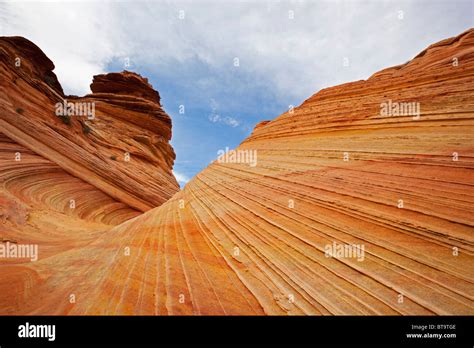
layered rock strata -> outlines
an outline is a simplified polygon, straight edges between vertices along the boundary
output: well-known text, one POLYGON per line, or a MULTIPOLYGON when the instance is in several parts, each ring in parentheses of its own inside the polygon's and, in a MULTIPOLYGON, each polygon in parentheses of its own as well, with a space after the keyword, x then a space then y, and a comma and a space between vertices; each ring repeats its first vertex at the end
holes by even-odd
POLYGON ((57 164, 67 172, 90 184, 119 201, 137 210, 144 211, 159 206, 180 189, 172 172, 175 155, 169 143, 171 136, 171 120, 161 107, 159 95, 144 78, 131 72, 115 73, 95 76, 91 88, 93 93, 81 98, 65 95, 53 71, 54 65, 37 46, 23 38, 17 37, 0 38, 0 131, 14 141, 57 164))
POLYGON ((258 314, 359 315, 474 314, 474 64, 474 29, 432 45, 406 64, 383 70, 368 79, 321 90, 295 109, 257 127, 226 161, 217 160, 191 180, 186 187, 163 205, 97 235, 92 242, 66 250, 32 263, 3 267, 0 294, 2 314, 102 314, 216 315, 258 314), (73 305, 68 301, 72 292, 78 300, 73 305), (6 284, 15 284, 16 297, 6 284), (239 155, 242 161, 231 161, 239 155))

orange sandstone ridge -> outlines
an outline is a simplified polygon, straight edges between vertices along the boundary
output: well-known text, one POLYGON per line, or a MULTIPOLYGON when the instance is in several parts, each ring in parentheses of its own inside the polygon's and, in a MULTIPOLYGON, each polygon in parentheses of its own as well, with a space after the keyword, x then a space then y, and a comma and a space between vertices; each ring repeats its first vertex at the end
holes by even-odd
MULTIPOLYGON (((0 175, 3 179, 2 214, 9 238, 38 243, 40 256, 37 262, 0 261, 0 314, 96 314, 215 315, 261 314, 360 315, 474 314, 474 82, 474 29, 430 46, 408 63, 380 71, 368 79, 321 90, 298 107, 270 121, 262 122, 236 150, 245 161, 216 160, 163 205, 137 216, 130 203, 135 200, 153 203, 144 193, 133 190, 113 194, 102 187, 123 173, 112 163, 108 175, 96 170, 97 180, 87 180, 55 160, 56 143, 64 127, 58 123, 52 130, 35 126, 31 118, 14 118, 17 103, 42 119, 50 95, 62 94, 58 83, 47 87, 36 79, 14 83, 13 56, 2 53, 1 131, 0 175), (74 193, 77 184, 98 198, 82 212, 73 212, 63 218, 65 230, 45 228, 57 220, 33 210, 33 219, 27 213, 39 201, 54 215, 68 188, 74 193), (130 220, 108 228, 101 217, 113 218, 102 210, 113 211, 114 199, 120 199, 122 213, 115 216, 130 220), (39 140, 34 146, 24 138, 31 122, 39 140), (11 158, 18 149, 27 153, 27 163, 15 164, 11 158), (45 172, 39 182, 32 180, 29 173, 40 168, 45 172), (246 163, 249 154, 255 154, 256 166, 246 163), (48 190, 50 177, 57 178, 55 189, 48 190), (27 94, 21 92, 31 85, 38 87, 27 94), (97 217, 85 219, 81 214, 97 217)), ((126 96, 159 102, 131 73, 96 78, 89 99, 97 100, 103 112, 119 105, 131 113, 126 96), (126 95, 119 93, 126 84, 126 95)), ((71 146, 67 155, 84 168, 92 158, 71 146)), ((11 52, 10 39, 2 39, 0 52, 11 52)), ((39 77, 52 70, 33 71, 39 77)), ((115 139, 112 130, 104 139, 115 139)))
POLYGON ((39 48, 23 37, 0 38, 1 96, 0 130, 4 135, 58 165, 68 173, 96 187, 108 195, 136 210, 145 211, 160 205, 180 189, 172 173, 175 154, 169 143, 171 136, 171 119, 161 108, 159 95, 144 78, 134 73, 126 72, 95 76, 91 88, 93 93, 81 98, 73 96, 65 96, 53 71, 54 65, 39 48), (67 103, 90 106, 95 115, 78 115, 74 113, 69 117, 58 117, 57 107, 67 103))

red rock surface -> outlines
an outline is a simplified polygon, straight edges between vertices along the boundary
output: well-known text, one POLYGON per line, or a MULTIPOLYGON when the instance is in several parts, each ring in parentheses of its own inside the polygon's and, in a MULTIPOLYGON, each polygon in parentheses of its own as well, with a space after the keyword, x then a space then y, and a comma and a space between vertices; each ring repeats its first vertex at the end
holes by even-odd
POLYGON ((134 73, 126 72, 95 76, 91 88, 93 93, 81 98, 63 95, 62 89, 52 71, 54 65, 36 46, 24 38, 1 38, 0 45, 1 100, 0 131, 9 138, 55 163, 69 173, 94 186, 114 198, 138 210, 145 211, 158 206, 169 199, 180 188, 171 170, 176 155, 169 143, 171 136, 171 120, 161 107, 159 95, 144 78, 134 73), (95 103, 95 119, 89 119, 83 116, 71 116, 68 120, 55 114, 56 103, 65 101, 76 103, 95 103), (20 67, 15 66, 16 58, 20 59, 20 67))
MULTIPOLYGON (((159 95, 144 78, 129 72, 95 76, 92 88, 97 92, 82 98, 65 95, 53 71, 54 65, 36 45, 21 37, 4 38, 0 39, 0 243, 4 246, 8 240, 22 244, 35 244, 39 246, 40 259, 48 259, 56 254, 88 244, 110 228, 139 215, 144 211, 158 206, 171 197, 179 188, 171 171, 176 154, 168 143, 171 137, 171 121, 160 105, 159 95), (57 116, 55 104, 64 100, 71 102, 95 102, 95 119, 82 116, 72 116, 66 121, 57 116), (134 90, 122 89, 113 82, 121 77, 135 81, 134 90), (111 86, 109 91, 103 83, 109 80, 111 86), (126 151, 130 154, 130 161, 125 161, 126 151)), ((16 313, 31 295, 42 297, 39 284, 49 278, 44 274, 55 273, 52 269, 40 275, 26 264, 31 261, 26 259, 0 258, 1 277, 0 284, 0 313, 16 313)))
MULTIPOLYGON (((0 311, 5 314, 214 314, 223 315, 246 314, 337 314, 402 314, 474 314, 474 80, 474 29, 456 37, 434 44, 406 64, 383 70, 368 79, 325 89, 317 93, 295 109, 257 127, 238 149, 257 151, 257 165, 214 162, 189 182, 186 187, 161 206, 107 230, 88 234, 79 232, 64 244, 59 233, 48 236, 55 246, 44 246, 49 254, 36 262, 1 265, 0 311), (381 116, 381 104, 389 101, 419 103, 421 112, 417 120, 411 115, 381 116), (364 260, 351 257, 327 257, 326 248, 334 244, 364 246, 364 260), (71 293, 77 297, 75 304, 69 301, 71 293)), ((28 207, 14 208, 15 202, 3 210, 7 216, 17 209, 9 224, 21 224, 28 207)), ((39 237, 27 234, 25 241, 39 237)))

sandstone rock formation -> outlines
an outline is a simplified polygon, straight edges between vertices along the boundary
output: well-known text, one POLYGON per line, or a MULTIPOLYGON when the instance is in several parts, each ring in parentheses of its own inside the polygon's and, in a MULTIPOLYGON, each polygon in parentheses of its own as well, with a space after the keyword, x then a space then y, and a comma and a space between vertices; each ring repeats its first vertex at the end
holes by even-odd
MULTIPOLYGON (((112 227, 139 215, 144 211, 158 206, 170 198, 179 188, 171 171, 175 155, 168 142, 171 137, 171 120, 161 107, 159 95, 143 77, 128 72, 95 76, 92 86, 93 93, 82 98, 66 96, 53 71, 54 65, 36 45, 21 37, 0 38, 0 247, 6 247, 8 240, 21 244, 35 244, 39 246, 40 259, 46 259, 56 254, 87 244, 112 227), (94 105, 94 117, 66 114, 60 117, 56 114, 56 103, 64 104, 65 100, 71 103, 94 105), (133 91, 114 83, 121 79, 134 80, 133 91)), ((31 261, 26 259, 0 258, 1 277, 0 286, 0 313, 16 313, 28 296, 41 296, 41 292, 34 285, 36 280, 42 279, 36 272, 17 266, 31 261), (23 275, 32 275, 25 289, 23 275)))
MULTIPOLYGON (((354 314, 358 315, 375 314, 474 314, 474 53, 474 29, 460 35, 432 45, 408 63, 378 72, 368 79, 325 89, 317 93, 295 109, 259 126, 236 150, 242 153, 256 150, 258 164, 214 162, 164 204, 110 229, 87 235, 80 231, 63 243, 59 232, 48 235, 49 240, 57 241, 38 262, 0 265, 0 310, 1 314, 231 314, 354 314), (358 246, 358 257, 334 253, 338 246, 358 246), (77 298, 75 304, 69 301, 71 293, 77 298)), ((4 214, 16 211, 10 223, 21 224, 27 207, 7 207, 4 214)), ((101 78, 97 80, 98 101, 108 90, 101 78)), ((29 198, 27 177, 18 191, 29 198)), ((129 77, 125 76, 108 78, 119 85, 129 77)), ((2 138, 6 148, 17 145, 2 138)), ((28 98, 18 93, 17 102, 28 98)), ((123 209, 123 217, 134 213, 123 209)), ((27 233, 25 240, 38 238, 27 233)), ((31 154, 33 163, 41 161, 31 154)), ((28 99, 28 106, 36 101, 28 99)))
POLYGON ((134 73, 126 72, 95 76, 90 89, 94 92, 82 98, 65 96, 53 72, 54 65, 39 48, 24 38, 13 37, 0 39, 1 86, 0 105, 0 131, 9 138, 55 163, 67 172, 96 187, 103 192, 137 210, 145 211, 158 206, 169 199, 179 188, 171 170, 176 155, 168 142, 171 137, 171 120, 161 107, 159 95, 144 78, 134 73), (94 115, 57 116, 57 103, 94 106, 94 115))

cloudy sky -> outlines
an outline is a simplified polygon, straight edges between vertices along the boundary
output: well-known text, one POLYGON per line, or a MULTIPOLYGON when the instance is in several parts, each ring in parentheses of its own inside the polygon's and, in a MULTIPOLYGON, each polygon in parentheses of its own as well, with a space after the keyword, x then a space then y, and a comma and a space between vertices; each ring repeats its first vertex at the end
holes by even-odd
POLYGON ((404 63, 432 43, 458 34, 474 26, 474 0, 385 1, 381 0, 321 1, 310 0, 292 1, 103 1, 29 2, 0 0, 0 36, 21 35, 35 42, 55 63, 58 77, 66 93, 80 95, 90 93, 89 86, 95 74, 124 70, 126 62, 130 63, 129 69, 147 77, 161 95, 163 106, 173 120, 173 146, 177 154, 174 172, 182 185, 215 159, 219 150, 236 147, 251 131, 258 121, 274 118, 288 109, 289 105, 297 105, 322 88, 365 78, 383 68, 404 63))

